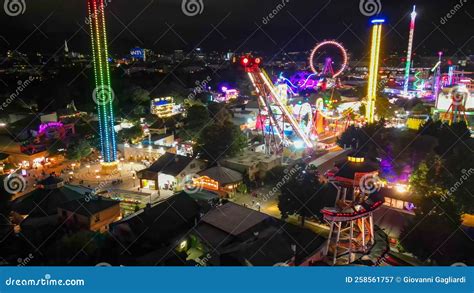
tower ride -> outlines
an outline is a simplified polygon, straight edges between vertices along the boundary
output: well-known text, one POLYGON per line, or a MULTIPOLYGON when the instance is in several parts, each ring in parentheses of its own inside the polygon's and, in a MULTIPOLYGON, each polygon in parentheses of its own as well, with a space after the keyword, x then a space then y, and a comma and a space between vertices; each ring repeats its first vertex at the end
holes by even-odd
POLYGON ((113 104, 114 94, 111 85, 107 39, 105 15, 105 7, 104 0, 87 0, 88 14, 88 19, 90 26, 92 49, 94 67, 95 83, 95 88, 93 96, 98 108, 99 125, 102 159, 102 173, 110 173, 116 171, 118 162, 117 157, 116 137, 114 129, 114 123, 113 104))

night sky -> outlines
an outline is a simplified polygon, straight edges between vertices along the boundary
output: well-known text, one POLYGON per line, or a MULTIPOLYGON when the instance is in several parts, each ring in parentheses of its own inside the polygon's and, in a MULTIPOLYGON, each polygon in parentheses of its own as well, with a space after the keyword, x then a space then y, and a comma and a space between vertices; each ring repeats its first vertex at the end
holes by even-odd
MULTIPOLYGON (((203 0, 204 5, 203 14, 192 17, 186 16, 181 9, 181 0, 111 0, 106 9, 107 15, 110 48, 112 53, 124 53, 134 46, 141 46, 162 52, 178 49, 190 50, 198 45, 207 51, 215 50, 247 51, 254 50, 266 52, 308 50, 317 42, 326 39, 338 39, 355 55, 363 54, 368 47, 367 42, 369 38, 369 17, 363 15, 359 9, 359 0, 288 0, 282 10, 266 24, 262 24, 263 18, 269 15, 282 1, 264 0, 203 0)), ((416 52, 420 54, 434 54, 441 49, 449 54, 474 54, 473 26, 474 18, 474 6, 470 0, 463 1, 463 7, 443 25, 440 20, 460 1, 414 0, 410 1, 382 0, 382 13, 388 20, 385 30, 386 36, 383 44, 387 50, 404 50, 407 45, 409 18, 412 5, 416 4, 418 13, 415 43, 416 52)), ((0 11, 0 19, 1 31, 0 50, 15 49, 24 52, 35 52, 52 53, 62 46, 65 39, 70 39, 69 44, 71 50, 85 52, 89 51, 88 28, 85 24, 86 10, 86 0, 25 0, 27 8, 23 15, 11 17, 0 11), (40 27, 35 32, 35 26, 40 27)))

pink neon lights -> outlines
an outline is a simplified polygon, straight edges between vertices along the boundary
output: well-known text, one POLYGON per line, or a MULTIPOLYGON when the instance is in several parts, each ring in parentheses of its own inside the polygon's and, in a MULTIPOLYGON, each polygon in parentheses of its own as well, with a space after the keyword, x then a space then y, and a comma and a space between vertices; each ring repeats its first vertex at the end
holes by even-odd
POLYGON ((334 78, 340 75, 346 69, 348 62, 348 58, 346 49, 339 43, 335 41, 324 41, 324 42, 317 44, 313 49, 310 55, 309 61, 311 69, 314 73, 318 73, 317 72, 314 65, 314 59, 315 55, 322 47, 327 46, 333 46, 337 47, 340 51, 343 58, 342 64, 340 69, 336 72, 334 73, 333 78, 334 78))
POLYGON ((46 122, 48 123, 44 123, 39 126, 39 130, 37 131, 41 134, 44 133, 47 129, 52 128, 59 128, 63 127, 63 123, 59 122, 46 122))

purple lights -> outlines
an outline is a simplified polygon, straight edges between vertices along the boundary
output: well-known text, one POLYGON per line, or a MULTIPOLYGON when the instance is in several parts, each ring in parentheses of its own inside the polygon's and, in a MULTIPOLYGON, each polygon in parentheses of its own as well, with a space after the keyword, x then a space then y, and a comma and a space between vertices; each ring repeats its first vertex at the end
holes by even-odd
POLYGON ((59 122, 45 122, 47 123, 42 123, 39 127, 39 131, 38 129, 39 134, 41 134, 45 133, 48 129, 53 128, 62 128, 64 126, 63 123, 59 122))

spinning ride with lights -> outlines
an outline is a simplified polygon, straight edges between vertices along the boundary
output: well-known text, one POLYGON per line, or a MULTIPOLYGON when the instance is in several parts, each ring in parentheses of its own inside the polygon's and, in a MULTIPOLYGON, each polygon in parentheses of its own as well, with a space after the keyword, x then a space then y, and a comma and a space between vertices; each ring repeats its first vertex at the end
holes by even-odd
POLYGON ((348 57, 346 49, 339 43, 335 41, 325 41, 316 45, 311 52, 309 60, 310 67, 313 73, 326 77, 332 78, 336 78, 343 73, 347 66, 348 62, 348 57), (332 56, 325 55, 324 51, 328 49, 336 49, 339 53, 342 60, 338 68, 334 69, 334 60, 332 56), (322 72, 317 72, 315 64, 315 59, 320 59, 324 54, 324 66, 322 72))
POLYGON ((322 98, 318 98, 316 102, 316 108, 314 112, 313 118, 313 124, 311 130, 311 137, 316 137, 322 134, 330 132, 335 133, 340 133, 344 132, 351 123, 353 119, 352 118, 354 112, 352 108, 347 109, 338 113, 335 111, 328 110, 325 106, 322 98))

